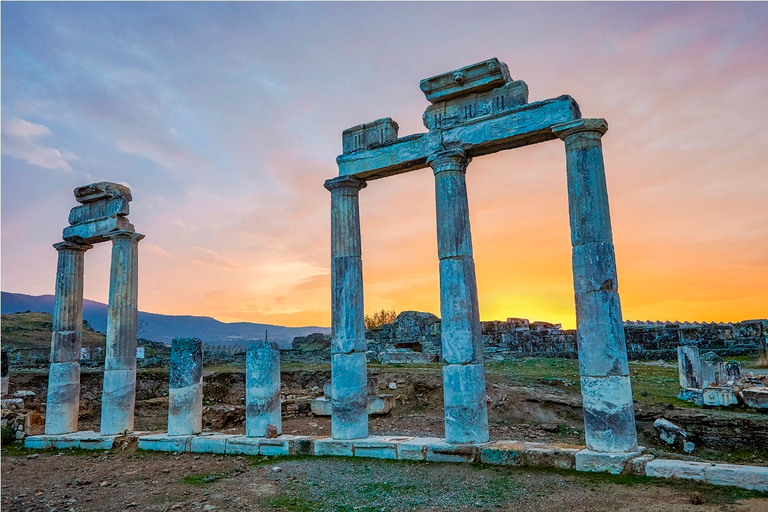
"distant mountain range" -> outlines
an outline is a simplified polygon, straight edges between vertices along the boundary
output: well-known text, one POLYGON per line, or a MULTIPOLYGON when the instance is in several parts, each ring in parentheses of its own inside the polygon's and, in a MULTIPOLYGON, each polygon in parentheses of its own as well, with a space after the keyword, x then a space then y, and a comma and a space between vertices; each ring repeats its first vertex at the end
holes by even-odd
MULTIPOLYGON (((139 337, 170 344, 172 338, 189 337, 200 338, 203 342, 213 345, 245 345, 252 340, 262 340, 267 332, 269 340, 274 341, 283 349, 289 349, 294 337, 317 333, 330 334, 330 328, 313 326, 303 327, 291 327, 245 322, 225 323, 210 317, 165 315, 138 311, 139 337)), ((0 298, 2 314, 30 311, 38 312, 53 313, 55 299, 53 295, 36 296, 14 293, 2 292, 0 298)), ((108 305, 85 298, 83 305, 83 316, 95 330, 106 333, 107 315, 108 305)))

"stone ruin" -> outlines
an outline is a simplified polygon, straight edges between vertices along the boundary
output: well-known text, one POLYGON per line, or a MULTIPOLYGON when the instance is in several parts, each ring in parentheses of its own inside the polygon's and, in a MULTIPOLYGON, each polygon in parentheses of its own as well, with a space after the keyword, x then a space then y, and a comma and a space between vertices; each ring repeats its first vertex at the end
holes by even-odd
POLYGON ((512 79, 507 66, 495 58, 422 80, 420 86, 430 104, 422 117, 428 132, 398 138, 398 124, 388 117, 344 130, 342 137, 343 154, 337 158, 339 176, 324 182, 331 194, 332 244, 332 438, 342 440, 368 437, 368 416, 366 410, 366 353, 359 206, 359 192, 371 181, 427 167, 434 171, 442 328, 443 384, 445 411, 445 440, 449 443, 483 443, 489 440, 482 339, 465 178, 468 165, 475 157, 559 138, 565 147, 581 380, 587 448, 597 453, 638 454, 638 447, 616 269, 601 140, 608 127, 604 119, 582 118, 578 104, 568 96, 530 103, 526 82, 512 79))
POLYGON ((724 406, 741 405, 761 410, 768 410, 768 375, 742 375, 740 363, 734 361, 726 362, 712 351, 700 355, 699 345, 693 344, 686 344, 678 346, 678 367, 681 390, 678 399, 692 402, 699 406, 724 406))
POLYGON ((127 217, 132 196, 129 187, 115 183, 100 182, 76 188, 74 192, 75 198, 82 205, 72 208, 69 217, 69 226, 63 230, 63 241, 54 245, 58 252, 58 258, 45 429, 45 433, 51 435, 77 432, 80 391, 80 364, 83 322, 82 314, 83 300, 84 255, 95 243, 112 241, 112 248, 101 424, 101 435, 114 435, 132 431, 134 423, 136 373, 138 265, 138 242, 145 236, 136 232, 127 217))

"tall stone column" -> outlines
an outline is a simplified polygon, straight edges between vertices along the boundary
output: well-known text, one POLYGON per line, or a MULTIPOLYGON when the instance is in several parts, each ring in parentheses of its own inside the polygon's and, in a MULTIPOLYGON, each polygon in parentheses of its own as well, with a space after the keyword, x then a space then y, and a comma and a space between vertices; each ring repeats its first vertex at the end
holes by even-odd
POLYGON ((110 279, 110 291, 107 326, 105 367, 103 384, 101 426, 101 433, 105 435, 115 435, 133 430, 135 401, 137 326, 138 274, 138 242, 145 236, 131 231, 116 231, 109 236, 113 243, 110 279))
POLYGON ((434 171, 435 179, 437 233, 440 279, 441 325, 442 349, 445 365, 443 369, 443 385, 445 413, 445 440, 450 443, 479 443, 488 441, 489 437, 482 341, 475 270, 473 256, 465 173, 470 159, 462 150, 449 150, 432 155, 427 161, 434 171))
POLYGON ((586 441, 588 449, 596 452, 617 453, 633 452, 638 449, 632 395, 618 286, 601 141, 601 137, 607 130, 605 119, 581 119, 553 126, 553 133, 565 141, 574 284, 577 322, 577 334, 586 441))
POLYGON ((275 342, 262 341, 251 344, 247 349, 246 364, 246 437, 266 437, 268 433, 268 425, 275 426, 278 435, 282 433, 281 422, 280 377, 280 355, 279 348, 275 342))
POLYGON ((82 325, 84 253, 93 246, 64 241, 54 245, 58 252, 58 261, 56 281, 55 302, 52 327, 52 338, 46 412, 45 434, 53 435, 71 433, 78 431, 78 419, 80 388, 80 367, 79 363, 82 341, 82 325))
POLYGON ((359 211, 359 191, 367 185, 364 181, 353 177, 342 177, 325 181, 325 186, 331 193, 331 224, 332 326, 331 362, 332 366, 332 438, 337 439, 355 439, 368 437, 367 390, 367 378, 360 226, 359 211))

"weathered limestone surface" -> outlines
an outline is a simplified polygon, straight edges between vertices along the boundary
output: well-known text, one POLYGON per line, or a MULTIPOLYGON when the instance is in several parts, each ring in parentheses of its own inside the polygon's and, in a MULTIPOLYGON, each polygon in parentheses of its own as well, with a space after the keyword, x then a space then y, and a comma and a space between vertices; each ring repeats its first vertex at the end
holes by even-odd
POLYGON ((52 340, 50 362, 45 434, 64 434, 77 432, 80 389, 80 369, 79 362, 82 339, 82 313, 84 262, 84 253, 93 246, 69 242, 62 242, 54 245, 58 252, 58 260, 54 312, 52 326, 52 340))
POLYGON ((682 389, 691 388, 702 388, 702 377, 701 373, 702 369, 698 346, 694 345, 681 345, 677 347, 678 355, 678 365, 680 385, 682 389))
POLYGON ((326 181, 325 186, 331 193, 331 216, 332 232, 331 236, 332 276, 332 339, 331 343, 332 387, 332 435, 334 439, 354 439, 368 437, 367 390, 367 381, 362 272, 359 209, 359 191, 365 187, 365 181, 352 177, 341 177, 326 181))
POLYGON ((80 431, 67 434, 55 435, 47 435, 29 436, 25 438, 24 443, 25 448, 32 449, 67 449, 71 448, 91 450, 108 450, 112 449, 114 442, 119 436, 107 436, 91 431, 80 431))
POLYGON ((102 398, 101 432, 106 435, 118 434, 133 431, 135 402, 138 291, 138 242, 145 236, 131 231, 118 231, 110 235, 113 244, 110 280, 110 296, 108 312, 104 382, 102 398))
POLYGON ((202 343, 200 339, 192 338, 177 338, 172 341, 172 346, 170 366, 168 436, 180 436, 200 433, 202 428, 203 371, 202 352, 202 343))
POLYGON ((716 485, 727 485, 762 491, 768 491, 768 468, 764 467, 706 463, 707 462, 694 462, 675 460, 656 459, 646 464, 646 475, 653 477, 692 479, 716 485))
POLYGON ((482 340, 469 218, 469 211, 465 177, 466 168, 470 160, 462 150, 440 152, 427 160, 435 175, 437 234, 440 275, 441 324, 443 357, 446 363, 443 372, 445 412, 445 433, 447 442, 453 443, 488 442, 488 433, 482 340))
POLYGON ((0 395, 4 395, 8 393, 9 370, 9 364, 8 355, 6 351, 2 351, 1 376, 1 384, 0 395))
POLYGON ((280 373, 280 353, 277 344, 273 342, 262 341, 251 344, 248 348, 246 359, 246 436, 251 437, 266 437, 268 424, 277 428, 277 433, 281 434, 280 373))
POLYGON ((120 184, 109 182, 99 182, 75 188, 74 193, 75 199, 79 202, 83 204, 93 203, 97 201, 108 201, 111 199, 121 198, 128 202, 132 201, 132 196, 129 187, 120 184))
POLYGON ((637 451, 632 452, 612 453, 598 452, 587 449, 579 451, 575 454, 575 469, 579 471, 592 472, 601 472, 613 474, 619 474, 625 471, 625 467, 628 461, 642 455, 645 447, 638 447, 637 451))
POLYGON ((577 321, 577 334, 587 447, 591 451, 609 453, 628 453, 637 451, 637 439, 627 357, 617 279, 601 141, 601 137, 607 131, 607 123, 601 119, 581 119, 552 127, 553 133, 565 141, 571 237, 573 249, 573 268, 577 321))

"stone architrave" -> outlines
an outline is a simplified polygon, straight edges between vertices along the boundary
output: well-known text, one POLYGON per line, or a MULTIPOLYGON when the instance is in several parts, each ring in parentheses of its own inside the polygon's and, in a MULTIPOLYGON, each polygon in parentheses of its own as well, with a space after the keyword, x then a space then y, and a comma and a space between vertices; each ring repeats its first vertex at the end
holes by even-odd
POLYGON ((54 310, 52 326, 52 339, 46 408, 45 434, 54 435, 77 432, 80 390, 80 367, 79 363, 82 341, 82 314, 84 267, 84 254, 92 245, 64 241, 54 245, 58 252, 58 260, 54 310))
POLYGON ((586 442, 588 449, 595 452, 610 453, 632 452, 638 450, 632 395, 617 278, 601 139, 608 127, 604 119, 582 119, 553 127, 553 132, 565 142, 573 269, 577 322, 577 335, 586 442))
POLYGON ((277 433, 281 434, 280 368, 280 353, 277 344, 273 342, 263 341, 251 344, 248 348, 246 359, 246 437, 266 437, 268 424, 277 428, 277 433))
MULTIPOLYGON (((573 255, 580 365, 588 448, 594 453, 629 455, 638 449, 612 239, 601 143, 607 124, 602 119, 582 119, 578 104, 568 95, 529 104, 527 84, 512 79, 506 65, 494 58, 420 81, 420 86, 430 104, 422 117, 428 132, 398 137, 398 124, 386 117, 342 132, 343 154, 338 157, 339 177, 325 184, 353 178, 366 182, 431 166, 435 172, 443 322, 444 376, 446 416, 446 439, 457 443, 488 439, 485 405, 466 408, 467 404, 478 404, 485 395, 482 354, 477 348, 475 334, 477 302, 464 179, 465 166, 471 158, 559 138, 565 140, 573 255), (462 430, 459 425, 474 421, 474 430, 462 430), (454 424, 454 411, 462 411, 463 418, 454 424)), ((348 315, 362 313, 362 274, 333 273, 334 302, 343 297, 345 307, 333 307, 333 325, 354 326, 348 315), (357 298, 351 295, 358 289, 360 309, 355 308, 357 298)), ((332 201, 334 264, 339 246, 359 243, 359 225, 352 234, 337 229, 337 201, 332 201)), ((354 371, 347 372, 356 382, 346 387, 358 387, 360 376, 354 371)), ((355 212, 357 207, 357 189, 353 189, 355 212)))
POLYGON ((487 442, 489 438, 483 357, 482 337, 478 305, 477 289, 470 228, 469 211, 465 175, 467 166, 470 160, 462 150, 449 150, 430 157, 428 161, 435 176, 437 232, 440 280, 441 328, 442 350, 445 366, 443 370, 443 386, 445 413, 445 438, 448 443, 478 443, 487 442))
POLYGON ((110 279, 110 294, 108 311, 105 364, 102 399, 101 435, 115 435, 133 430, 134 420, 136 376, 138 276, 138 242, 145 236, 131 231, 112 232, 109 237, 112 241, 112 257, 110 279))
POLYGON ((202 433, 203 372, 202 347, 202 340, 195 338, 178 338, 172 340, 169 382, 168 436, 192 435, 202 433))
POLYGON ((343 440, 363 438, 368 437, 366 348, 365 338, 361 246, 359 210, 359 191, 366 186, 365 181, 352 177, 340 177, 325 181, 325 186, 331 193, 331 223, 332 325, 331 357, 332 381, 332 438, 343 440))

